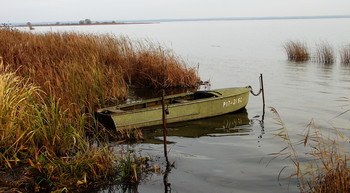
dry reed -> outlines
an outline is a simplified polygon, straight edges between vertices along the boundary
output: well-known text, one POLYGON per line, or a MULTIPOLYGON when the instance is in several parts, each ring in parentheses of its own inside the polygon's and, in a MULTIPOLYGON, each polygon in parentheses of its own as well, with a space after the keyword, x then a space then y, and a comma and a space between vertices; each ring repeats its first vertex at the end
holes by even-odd
POLYGON ((83 174, 89 182, 102 178, 114 171, 117 167, 113 162, 117 159, 112 152, 103 151, 103 154, 99 153, 105 148, 90 147, 85 139, 84 122, 83 118, 77 122, 73 122, 67 118, 67 114, 60 107, 59 102, 51 101, 46 101, 42 98, 43 92, 27 80, 16 75, 7 68, 0 64, 0 102, 0 127, 2 128, 0 132, 0 169, 11 168, 23 164, 28 164, 31 169, 27 171, 26 175, 20 180, 22 185, 25 184, 29 191, 36 187, 35 186, 39 185, 40 189, 58 184, 67 186, 81 179, 83 174), (64 166, 74 171, 63 170, 64 166))
POLYGON ((290 41, 284 44, 284 48, 287 54, 288 58, 288 60, 297 62, 301 62, 309 60, 309 53, 306 44, 299 41, 290 41))
POLYGON ((143 178, 141 175, 143 171, 148 170, 145 165, 147 160, 143 157, 139 157, 129 153, 124 153, 121 157, 111 149, 106 146, 97 146, 90 145, 85 136, 86 122, 85 114, 81 115, 79 119, 70 119, 67 114, 61 107, 59 100, 44 99, 44 92, 24 78, 18 77, 15 73, 4 67, 0 61, 0 111, 0 157, 0 169, 11 168, 17 167, 22 165, 23 169, 23 174, 18 174, 19 181, 8 181, 0 176, 0 181, 4 186, 4 183, 13 188, 24 187, 24 191, 52 190, 61 188, 71 190, 81 186, 85 188, 105 183, 108 178, 109 182, 117 180, 134 183, 143 178), (130 169, 125 163, 133 166, 130 169), (119 178, 110 178, 113 176, 119 178))
POLYGON ((271 108, 271 110, 275 115, 275 119, 282 127, 277 135, 285 141, 287 142, 288 146, 275 155, 287 157, 291 160, 294 166, 295 173, 289 176, 291 177, 296 176, 299 182, 299 187, 301 192, 316 192, 320 193, 337 192, 349 192, 350 188, 350 169, 348 165, 349 158, 346 148, 348 145, 348 139, 338 131, 333 134, 329 134, 326 136, 322 133, 322 129, 317 127, 312 120, 308 125, 303 139, 296 144, 292 142, 292 140, 288 134, 287 128, 275 108, 271 108), (296 149, 296 145, 302 145, 305 147, 309 147, 310 149, 302 159, 296 149))
POLYGON ((346 45, 348 46, 343 46, 340 52, 340 57, 342 65, 343 64, 350 64, 350 45, 346 45))
POLYGON ((54 33, 36 34, 2 29, 0 32, 0 42, 2 42, 2 46, 0 46, 0 54, 3 58, 5 65, 9 64, 10 68, 15 71, 17 75, 30 78, 34 84, 39 86, 42 90, 50 95, 60 99, 63 106, 67 108, 80 112, 86 112, 86 107, 90 112, 97 106, 104 105, 105 102, 110 103, 114 103, 126 96, 127 88, 127 84, 131 84, 144 87, 194 87, 198 85, 199 79, 194 69, 188 68, 180 58, 175 56, 172 52, 149 42, 142 41, 134 42, 126 37, 115 37, 111 35, 103 35, 81 34, 69 32, 65 33, 54 33))
MULTIPOLYGON (((57 33, 35 34, 5 28, 0 30, 0 128, 0 169, 9 168, 23 164, 31 169, 21 182, 28 185, 30 191, 46 188, 63 188, 82 185, 86 187, 94 185, 96 181, 105 180, 119 172, 118 179, 134 183, 140 180, 140 173, 144 168, 144 158, 132 156, 118 156, 109 148, 102 145, 98 147, 90 145, 85 133, 96 125, 93 115, 96 108, 117 102, 126 96, 128 84, 149 87, 159 87, 196 86, 199 81, 194 70, 186 67, 184 63, 170 51, 153 45, 146 46, 141 42, 133 42, 129 39, 124 37, 118 38, 108 35, 99 35, 68 33, 57 33)), ((123 133, 123 137, 139 138, 143 136, 139 131, 123 133)))
POLYGON ((333 48, 327 43, 322 43, 324 44, 317 45, 316 52, 316 56, 315 58, 316 62, 317 62, 325 64, 330 64, 334 63, 335 60, 333 48))

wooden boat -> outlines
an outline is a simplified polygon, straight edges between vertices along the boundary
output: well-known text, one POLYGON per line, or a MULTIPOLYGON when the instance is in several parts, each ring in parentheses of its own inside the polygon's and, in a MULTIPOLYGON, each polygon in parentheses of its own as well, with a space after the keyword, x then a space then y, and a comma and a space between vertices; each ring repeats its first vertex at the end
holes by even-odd
MULTIPOLYGON (((211 117, 234 112, 243 108, 247 105, 249 97, 250 87, 237 87, 233 88, 220 89, 205 91, 197 91, 192 93, 188 93, 166 96, 165 98, 165 102, 167 114, 167 123, 172 123, 211 117)), ((108 127, 112 126, 117 128, 144 127, 158 125, 162 125, 162 97, 156 98, 133 103, 120 105, 97 110, 100 122, 108 127)))

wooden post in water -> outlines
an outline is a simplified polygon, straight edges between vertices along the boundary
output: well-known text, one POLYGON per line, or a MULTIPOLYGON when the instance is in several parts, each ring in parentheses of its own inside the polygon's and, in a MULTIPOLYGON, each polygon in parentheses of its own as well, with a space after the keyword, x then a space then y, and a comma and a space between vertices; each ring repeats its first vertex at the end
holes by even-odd
POLYGON ((261 123, 262 123, 262 128, 264 128, 263 123, 264 123, 265 111, 265 100, 264 91, 263 76, 261 72, 260 77, 260 85, 262 94, 263 106, 263 111, 261 123))
POLYGON ((163 128, 163 137, 164 151, 164 155, 166 159, 166 160, 168 164, 167 148, 167 142, 166 138, 167 134, 166 121, 166 117, 165 100, 165 91, 163 88, 162 93, 162 112, 163 128))
POLYGON ((265 108, 265 102, 264 89, 263 80, 263 76, 261 72, 260 77, 260 86, 262 93, 263 107, 264 110, 265 108))

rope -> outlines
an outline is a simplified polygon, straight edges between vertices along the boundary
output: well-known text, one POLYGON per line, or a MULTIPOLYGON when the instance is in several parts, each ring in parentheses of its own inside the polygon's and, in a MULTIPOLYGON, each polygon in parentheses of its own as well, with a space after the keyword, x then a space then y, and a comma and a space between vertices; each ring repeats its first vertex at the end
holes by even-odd
POLYGON ((252 89, 250 91, 251 94, 255 96, 259 96, 261 94, 262 90, 262 89, 261 87, 258 93, 254 93, 252 88, 249 84, 248 88, 252 89))
POLYGON ((262 92, 263 90, 262 75, 262 73, 259 78, 260 86, 260 88, 258 93, 254 93, 252 88, 249 84, 248 88, 252 89, 250 90, 251 94, 255 96, 259 96, 262 92))

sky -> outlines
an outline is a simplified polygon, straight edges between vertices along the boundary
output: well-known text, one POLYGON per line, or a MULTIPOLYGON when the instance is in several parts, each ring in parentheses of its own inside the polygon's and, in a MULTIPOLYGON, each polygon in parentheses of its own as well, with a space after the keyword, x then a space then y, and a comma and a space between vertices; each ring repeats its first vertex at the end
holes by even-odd
POLYGON ((76 21, 87 19, 94 21, 102 21, 106 20, 110 21, 164 19, 217 18, 230 17, 263 17, 304 16, 337 15, 350 15, 350 0, 1 0, 0 23, 35 22, 53 22, 76 21))

